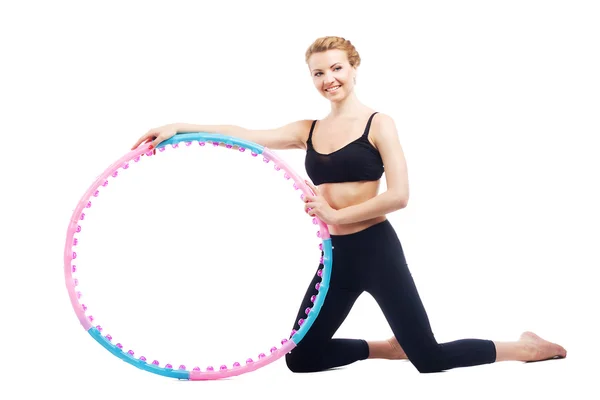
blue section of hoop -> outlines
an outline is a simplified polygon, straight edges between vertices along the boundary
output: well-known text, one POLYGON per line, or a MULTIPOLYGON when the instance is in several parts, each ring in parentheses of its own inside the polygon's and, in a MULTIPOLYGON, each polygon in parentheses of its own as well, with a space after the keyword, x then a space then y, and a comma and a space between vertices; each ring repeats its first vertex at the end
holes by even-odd
POLYGON ((323 240, 323 261, 324 266, 318 293, 316 297, 315 302, 303 324, 302 324, 297 332, 292 336, 291 340, 297 344, 302 340, 316 319, 321 309, 328 291, 332 266, 333 257, 332 250, 331 239, 329 238, 323 240))
POLYGON ((229 136, 215 133, 197 132, 192 133, 179 133, 168 139, 160 143, 157 147, 159 148, 171 144, 175 144, 181 142, 193 141, 206 142, 217 142, 232 146, 236 145, 250 150, 258 154, 263 154, 264 147, 252 142, 229 136))
POLYGON ((100 344, 111 353, 122 360, 136 367, 146 371, 167 377, 175 378, 183 380, 189 380, 190 376, 190 371, 181 370, 167 369, 163 367, 157 366, 135 358, 131 355, 110 342, 104 337, 101 334, 97 328, 93 327, 88 330, 89 334, 100 344))

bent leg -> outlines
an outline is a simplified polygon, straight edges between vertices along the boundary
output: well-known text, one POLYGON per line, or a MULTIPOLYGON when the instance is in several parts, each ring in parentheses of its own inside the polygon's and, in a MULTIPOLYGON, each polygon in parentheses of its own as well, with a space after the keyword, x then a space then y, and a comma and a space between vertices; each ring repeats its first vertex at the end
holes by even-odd
MULTIPOLYGON (((366 341, 359 339, 331 339, 346 317, 362 291, 354 287, 352 278, 348 276, 349 271, 343 263, 334 261, 336 265, 332 272, 327 295, 320 311, 309 330, 297 346, 285 357, 288 368, 293 372, 316 372, 347 365, 368 358, 368 346, 366 341)), ((316 273, 307 290, 298 312, 294 326, 295 331, 299 329, 298 320, 306 317, 305 309, 313 305, 311 297, 317 294, 316 283, 322 280, 316 273)))
POLYGON ((496 349, 493 341, 480 339, 463 339, 445 343, 438 343, 433 334, 428 317, 405 259, 400 242, 395 235, 389 234, 385 241, 385 245, 379 246, 379 251, 370 262, 369 286, 367 290, 374 298, 382 310, 395 336, 409 359, 420 373, 437 372, 454 368, 493 363, 496 358, 496 349))

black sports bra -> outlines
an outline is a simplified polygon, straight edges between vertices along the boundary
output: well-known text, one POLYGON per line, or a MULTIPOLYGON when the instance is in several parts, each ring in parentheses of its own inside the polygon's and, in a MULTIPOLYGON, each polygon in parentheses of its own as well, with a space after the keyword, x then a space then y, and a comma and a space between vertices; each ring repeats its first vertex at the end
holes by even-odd
POLYGON ((315 185, 319 185, 325 183, 332 183, 366 181, 371 181, 378 180, 382 175, 384 171, 384 166, 379 151, 368 141, 368 135, 373 117, 377 112, 370 116, 363 134, 357 139, 346 145, 340 149, 328 154, 322 154, 315 151, 312 144, 312 136, 317 120, 313 121, 307 142, 307 151, 305 159, 305 168, 309 176, 315 185))

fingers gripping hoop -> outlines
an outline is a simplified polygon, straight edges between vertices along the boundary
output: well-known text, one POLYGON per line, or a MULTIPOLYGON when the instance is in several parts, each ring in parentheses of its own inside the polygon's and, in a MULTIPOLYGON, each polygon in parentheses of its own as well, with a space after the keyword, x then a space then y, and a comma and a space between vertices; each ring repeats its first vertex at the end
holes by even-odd
MULTIPOLYGON (((73 309, 81 324, 91 337, 111 353, 122 360, 143 370, 163 376, 186 380, 214 380, 239 375, 259 369, 279 359, 298 345, 312 325, 324 302, 328 289, 332 264, 332 250, 331 241, 327 225, 317 218, 313 218, 313 224, 318 225, 317 235, 321 240, 319 246, 322 251, 320 263, 322 267, 318 272, 322 279, 316 286, 318 294, 312 297, 313 306, 306 309, 306 317, 297 321, 299 329, 292 331, 288 338, 281 339, 281 347, 273 346, 268 354, 260 353, 255 361, 249 357, 244 363, 236 362, 229 366, 225 364, 216 369, 211 366, 205 368, 195 367, 190 371, 184 364, 174 368, 172 364, 161 365, 157 360, 150 361, 144 356, 137 356, 133 350, 125 350, 122 344, 113 339, 98 323, 93 316, 87 313, 88 308, 82 301, 82 293, 78 291, 77 266, 77 246, 87 210, 92 207, 93 199, 101 194, 108 185, 110 180, 117 178, 120 172, 129 168, 130 162, 140 162, 142 154, 151 157, 154 153, 149 144, 145 144, 128 153, 107 168, 94 182, 83 195, 72 215, 67 231, 64 255, 64 266, 65 282, 73 309)), ((254 159, 261 155, 265 164, 273 163, 275 171, 283 171, 284 179, 293 181, 293 188, 302 192, 301 199, 308 194, 315 195, 310 188, 299 175, 292 170, 285 162, 269 149, 255 143, 219 134, 198 132, 192 133, 178 134, 158 145, 159 152, 165 151, 168 145, 176 149, 182 142, 187 146, 197 145, 204 147, 208 144, 214 147, 225 147, 229 149, 237 149, 241 153, 249 152, 254 159)))

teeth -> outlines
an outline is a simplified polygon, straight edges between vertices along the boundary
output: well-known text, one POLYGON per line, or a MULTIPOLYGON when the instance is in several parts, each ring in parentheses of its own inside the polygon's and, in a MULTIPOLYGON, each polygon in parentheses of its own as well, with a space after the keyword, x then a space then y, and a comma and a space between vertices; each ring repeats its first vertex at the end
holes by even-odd
POLYGON ((331 92, 335 91, 341 86, 337 86, 327 89, 326 90, 326 91, 331 92))

